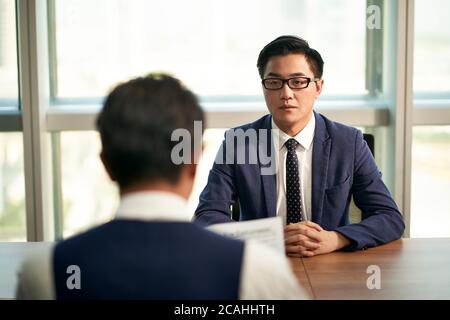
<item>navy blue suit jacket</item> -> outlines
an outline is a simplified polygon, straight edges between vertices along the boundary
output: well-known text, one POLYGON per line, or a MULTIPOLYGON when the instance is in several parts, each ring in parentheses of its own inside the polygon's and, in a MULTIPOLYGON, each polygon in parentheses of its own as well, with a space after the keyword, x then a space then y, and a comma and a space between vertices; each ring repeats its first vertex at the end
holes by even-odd
MULTIPOLYGON (((316 123, 313 144, 312 169, 312 221, 320 225, 326 230, 339 232, 351 240, 351 244, 343 250, 355 250, 379 245, 400 238, 404 230, 403 218, 383 181, 379 170, 361 132, 355 128, 334 122, 319 114, 314 112, 316 123), (362 222, 355 224, 349 224, 349 207, 352 194, 356 205, 362 212, 362 222)), ((221 158, 222 150, 225 158, 227 153, 225 140, 209 175, 208 182, 200 197, 200 201, 195 213, 195 221, 206 225, 232 221, 230 207, 239 198, 241 211, 240 220, 248 220, 276 216, 276 174, 262 175, 261 170, 265 165, 259 155, 257 163, 237 164, 237 161, 216 161, 221 158)), ((249 139, 245 140, 246 160, 250 160, 250 153, 265 147, 270 156, 270 145, 263 145, 271 142, 271 115, 267 115, 254 122, 234 129, 253 130, 269 129, 267 142, 262 141, 261 134, 257 135, 257 143, 252 143, 249 139)), ((237 149, 243 147, 234 143, 234 157, 238 154, 237 149)))

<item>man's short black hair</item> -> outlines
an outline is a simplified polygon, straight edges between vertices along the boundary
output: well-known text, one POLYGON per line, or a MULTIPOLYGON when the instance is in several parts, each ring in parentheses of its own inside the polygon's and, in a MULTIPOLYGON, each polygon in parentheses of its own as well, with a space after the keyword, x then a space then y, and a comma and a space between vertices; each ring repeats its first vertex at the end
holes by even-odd
POLYGON ((265 46, 261 51, 258 57, 257 66, 261 79, 263 79, 267 63, 272 56, 282 56, 295 53, 304 54, 309 65, 316 78, 321 78, 323 73, 323 68, 324 62, 319 52, 311 48, 306 40, 296 36, 289 35, 285 35, 277 38, 265 46))
POLYGON ((194 141, 194 121, 204 121, 204 115, 195 95, 178 80, 168 75, 155 74, 134 79, 119 85, 109 94, 97 119, 97 127, 101 137, 103 158, 110 171, 111 175, 116 179, 120 187, 125 187, 135 183, 163 180, 175 184, 178 180, 182 164, 178 165, 174 164, 171 158, 172 149, 179 141, 171 141, 172 132, 177 129, 187 129, 194 141))

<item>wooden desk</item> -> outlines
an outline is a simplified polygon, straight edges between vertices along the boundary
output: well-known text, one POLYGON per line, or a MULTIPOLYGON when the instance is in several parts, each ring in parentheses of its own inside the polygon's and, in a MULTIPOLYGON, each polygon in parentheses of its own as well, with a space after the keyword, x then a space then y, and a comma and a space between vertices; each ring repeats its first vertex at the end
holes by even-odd
POLYGON ((310 299, 314 299, 314 294, 308 278, 303 264, 301 259, 299 258, 289 258, 293 270, 301 286, 306 289, 310 297, 310 299))
POLYGON ((308 283, 307 288, 312 291, 314 299, 450 299, 450 238, 434 239, 404 239, 395 241, 388 244, 367 250, 348 253, 344 252, 337 252, 309 258, 290 258, 294 270, 300 282, 305 285, 305 272, 308 283), (372 265, 379 266, 381 273, 381 289, 368 289, 367 280, 373 273, 367 273, 367 268, 372 265))

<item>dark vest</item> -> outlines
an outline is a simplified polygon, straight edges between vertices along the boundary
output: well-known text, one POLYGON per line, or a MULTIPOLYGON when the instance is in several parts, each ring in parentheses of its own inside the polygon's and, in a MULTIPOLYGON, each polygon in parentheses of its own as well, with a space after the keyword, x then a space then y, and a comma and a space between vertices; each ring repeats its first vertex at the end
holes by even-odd
POLYGON ((106 224, 61 242, 55 246, 53 260, 56 299, 208 299, 238 299, 241 269, 244 245, 242 241, 229 239, 203 229, 195 224, 180 222, 147 222, 131 220, 114 220, 106 224), (80 267, 80 281, 81 289, 69 289, 67 285, 76 283, 74 270, 68 273, 68 268, 71 264, 80 267))

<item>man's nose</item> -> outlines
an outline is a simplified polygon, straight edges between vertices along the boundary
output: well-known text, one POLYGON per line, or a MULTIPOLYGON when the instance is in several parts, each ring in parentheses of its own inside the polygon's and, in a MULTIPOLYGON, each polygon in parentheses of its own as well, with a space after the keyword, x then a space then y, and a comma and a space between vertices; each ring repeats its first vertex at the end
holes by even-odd
POLYGON ((287 82, 285 82, 280 90, 280 98, 283 100, 287 100, 293 98, 293 93, 292 89, 288 86, 287 82))

